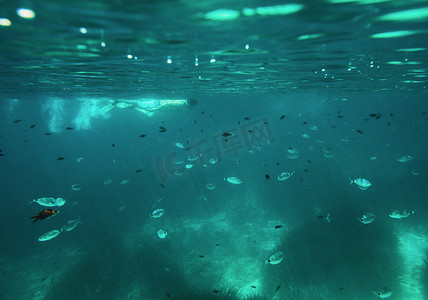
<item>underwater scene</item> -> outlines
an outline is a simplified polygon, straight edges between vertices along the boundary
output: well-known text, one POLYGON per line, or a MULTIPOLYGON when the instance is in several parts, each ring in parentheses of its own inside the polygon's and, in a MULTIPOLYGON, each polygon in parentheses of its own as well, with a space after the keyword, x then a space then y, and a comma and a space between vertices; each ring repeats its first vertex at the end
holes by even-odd
POLYGON ((227 1, 45 0, 12 2, 0 1, 0 188, 2 216, 0 220, 0 300, 96 299, 139 300, 175 299, 361 300, 380 299, 428 300, 428 30, 428 2, 380 0, 227 1))

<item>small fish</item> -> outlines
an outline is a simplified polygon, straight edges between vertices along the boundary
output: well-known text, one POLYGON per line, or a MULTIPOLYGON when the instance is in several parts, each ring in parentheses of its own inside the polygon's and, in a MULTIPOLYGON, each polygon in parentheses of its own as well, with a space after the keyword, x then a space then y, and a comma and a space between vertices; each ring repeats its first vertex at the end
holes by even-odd
POLYGON ((234 135, 231 133, 225 132, 221 135, 224 137, 228 137, 234 135))
POLYGON ((383 115, 379 114, 374 118, 377 119, 378 119, 382 117, 382 116, 383 115))
POLYGON ((49 132, 44 134, 47 136, 51 135, 53 134, 49 132))
POLYGON ((169 234, 167 232, 161 229, 157 232, 158 237, 162 239, 167 238, 165 237, 169 234))
POLYGON ((48 207, 61 206, 63 206, 66 202, 66 200, 62 198, 56 198, 56 199, 52 197, 41 197, 43 198, 33 199, 32 203, 33 202, 35 202, 39 204, 40 205, 48 207))
POLYGON ((294 170, 293 172, 289 173, 291 172, 283 172, 279 175, 278 175, 277 179, 280 181, 283 181, 289 179, 295 172, 294 170))
POLYGON ((137 168, 136 173, 139 173, 143 171, 142 169, 138 169, 137 168))
POLYGON ((363 131, 359 129, 354 130, 360 134, 363 134, 363 131))
POLYGON ((419 171, 418 173, 415 169, 412 169, 410 172, 411 174, 416 176, 419 175, 419 171))
POLYGON ((388 286, 384 286, 380 291, 373 291, 374 295, 380 298, 389 298, 392 294, 392 288, 388 286))
POLYGON ((216 184, 211 183, 207 183, 206 186, 206 188, 210 190, 214 190, 216 186, 214 185, 216 184))
POLYGON ((112 147, 115 147, 115 144, 113 142, 112 147))
POLYGON ((165 210, 163 209, 158 209, 154 210, 150 215, 150 218, 159 218, 163 216, 165 212, 165 210))
POLYGON ((396 210, 392 212, 388 215, 392 218, 399 219, 405 218, 409 216, 414 214, 416 212, 414 211, 396 210))
POLYGON ((265 176, 266 179, 270 179, 270 177, 267 173, 265 176))
POLYGON ((273 228, 278 229, 279 229, 283 227, 282 225, 277 225, 273 228))
POLYGON ((280 120, 282 120, 287 116, 284 115, 283 114, 280 118, 280 120))
POLYGON ((373 222, 375 218, 374 214, 369 212, 369 213, 364 214, 361 218, 356 217, 361 223, 365 224, 369 224, 373 222))
POLYGON ((221 291, 217 290, 213 290, 213 293, 217 294, 218 293, 221 291))
POLYGON ((19 119, 18 119, 17 120, 13 120, 13 123, 19 123, 23 121, 19 119))
POLYGON ((159 132, 166 132, 167 130, 165 127, 161 126, 159 126, 159 130, 160 128, 159 132))
POLYGON ((379 114, 375 113, 373 113, 368 116, 372 117, 375 117, 379 114))
POLYGON ((120 183, 122 185, 127 184, 130 180, 130 178, 125 178, 127 179, 123 179, 120 183))
POLYGON ((320 216, 316 217, 319 219, 323 219, 327 221, 329 224, 333 218, 332 219, 331 214, 327 214, 327 216, 320 216))
POLYGON ((75 128, 71 127, 66 127, 66 130, 73 130, 75 128))
POLYGON ((223 179, 229 182, 229 183, 236 184, 242 184, 243 182, 240 178, 236 177, 226 177, 223 179))
POLYGON ((31 219, 36 219, 32 222, 34 223, 39 220, 41 220, 49 218, 59 213, 59 211, 54 209, 46 209, 42 211, 36 216, 31 217, 31 219))
POLYGON ((78 184, 73 184, 72 186, 72 190, 75 191, 79 191, 81 188, 82 187, 78 184))
POLYGON ((363 178, 358 178, 353 180, 350 178, 349 177, 350 182, 350 186, 353 182, 354 183, 362 190, 365 190, 371 186, 372 184, 367 180, 363 178))
POLYGON ((204 258, 204 256, 203 255, 199 255, 200 258, 204 258))
POLYGON ((256 289, 255 288, 257 287, 253 285, 249 287, 256 289))
POLYGON ((275 292, 276 292, 280 289, 281 285, 280 283, 276 288, 275 292))
POLYGON ((78 224, 81 224, 80 217, 76 218, 78 219, 74 219, 67 221, 67 223, 66 224, 62 226, 61 230, 70 231, 74 230, 78 224))
POLYGON ((250 120, 250 117, 244 117, 244 120, 250 120))
POLYGON ((147 136, 145 135, 147 134, 142 134, 138 136, 142 138, 147 136))
POLYGON ((58 236, 62 231, 63 230, 52 230, 44 234, 38 238, 38 241, 47 241, 52 239, 58 236))
POLYGON ((57 160, 59 161, 64 160, 64 157, 58 157, 57 160))
POLYGON ((30 127, 31 129, 36 127, 36 124, 32 124, 30 127))
POLYGON ((266 266, 266 264, 270 264, 274 265, 278 264, 283 260, 285 256, 283 252, 279 251, 272 255, 265 263, 266 266))
POLYGON ((411 161, 413 158, 414 157, 407 155, 409 156, 403 156, 397 159, 398 162, 402 162, 403 163, 411 161))

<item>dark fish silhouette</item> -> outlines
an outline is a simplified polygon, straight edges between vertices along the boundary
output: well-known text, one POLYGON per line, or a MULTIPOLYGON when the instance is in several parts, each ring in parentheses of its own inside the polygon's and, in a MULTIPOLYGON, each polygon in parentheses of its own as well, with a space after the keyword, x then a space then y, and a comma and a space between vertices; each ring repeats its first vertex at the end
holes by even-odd
POLYGON ((142 134, 140 135, 138 136, 140 137, 146 137, 146 134, 142 134))
POLYGON ((267 173, 265 176, 266 179, 270 179, 270 177, 267 173))
POLYGON ((33 124, 29 127, 32 128, 36 127, 36 124, 33 124))
POLYGON ((64 157, 58 157, 57 160, 60 160, 58 161, 63 160, 64 160, 64 157))
POLYGON ((227 137, 232 136, 232 133, 230 133, 226 132, 222 134, 223 137, 227 137))
POLYGON ((280 120, 282 120, 287 116, 284 115, 283 114, 280 118, 280 120))
POLYGON ((280 288, 281 286, 281 284, 279 284, 276 289, 275 291, 277 292, 280 288))
POLYGON ((358 132, 359 134, 363 134, 363 131, 358 129, 354 131, 358 132))
POLYGON ((282 225, 276 225, 275 228, 276 229, 282 228, 282 225))
POLYGON ((161 126, 158 127, 160 128, 159 132, 166 132, 167 130, 165 127, 161 126))
POLYGON ((36 219, 32 222, 34 223, 38 220, 42 220, 48 218, 49 218, 57 214, 60 211, 53 209, 46 209, 42 211, 36 216, 31 217, 31 219, 36 219))

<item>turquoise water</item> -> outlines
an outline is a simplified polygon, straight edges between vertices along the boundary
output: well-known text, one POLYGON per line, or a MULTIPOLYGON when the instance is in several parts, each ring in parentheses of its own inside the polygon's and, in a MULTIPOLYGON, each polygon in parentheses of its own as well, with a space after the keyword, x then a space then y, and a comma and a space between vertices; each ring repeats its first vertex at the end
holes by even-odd
POLYGON ((197 2, 193 1, 29 1, 19 4, 0 2, 0 157, 2 214, 0 232, 0 299, 376 299, 375 292, 392 292, 388 299, 427 299, 428 278, 427 179, 427 33, 428 7, 426 1, 333 1, 294 2, 224 1, 197 2), (44 207, 31 201, 43 197, 65 198, 64 206, 44 207), (31 217, 50 207, 59 211, 57 215, 32 223, 31 217), (44 234, 68 224, 66 228, 46 242, 37 240, 44 234), (275 253, 284 252, 284 259, 278 264, 265 263, 275 253), (374 222, 365 225, 359 220, 370 212, 374 215, 374 222), (166 212, 156 219, 149 216, 159 208, 166 212), (405 218, 398 219, 388 216, 398 209, 405 218))

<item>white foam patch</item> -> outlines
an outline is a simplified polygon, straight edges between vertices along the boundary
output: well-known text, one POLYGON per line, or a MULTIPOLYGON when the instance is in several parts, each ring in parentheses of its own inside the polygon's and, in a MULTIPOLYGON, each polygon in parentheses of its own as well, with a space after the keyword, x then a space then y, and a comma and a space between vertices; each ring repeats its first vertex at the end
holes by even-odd
POLYGON ((422 268, 426 267, 424 262, 427 258, 426 255, 428 248, 428 236, 422 230, 416 229, 407 230, 401 229, 397 234, 399 242, 398 247, 399 254, 402 258, 403 267, 403 271, 400 277, 401 284, 403 288, 403 294, 405 299, 420 300, 426 299, 425 298, 420 288, 423 284, 421 281, 421 274, 422 268))
POLYGON ((50 131, 54 133, 61 132, 63 127, 64 127, 64 106, 65 102, 63 99, 55 98, 50 98, 52 99, 48 99, 42 107, 42 111, 48 113, 50 119, 49 120, 48 127, 50 131))
POLYGON ((110 100, 105 100, 101 99, 97 100, 87 99, 80 99, 81 104, 80 109, 78 113, 74 118, 73 122, 77 130, 82 130, 80 129, 86 130, 91 128, 91 119, 93 118, 102 117, 106 119, 110 118, 110 109, 106 109, 106 107, 110 108, 111 102, 110 100))

